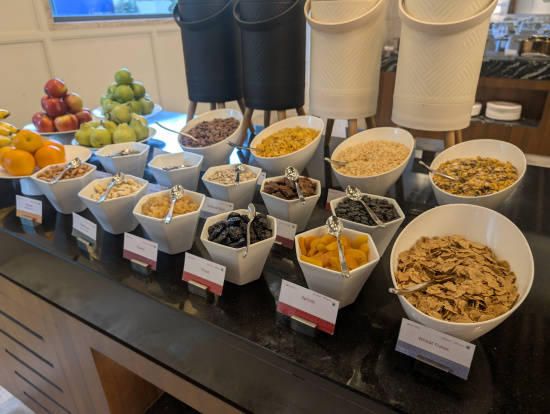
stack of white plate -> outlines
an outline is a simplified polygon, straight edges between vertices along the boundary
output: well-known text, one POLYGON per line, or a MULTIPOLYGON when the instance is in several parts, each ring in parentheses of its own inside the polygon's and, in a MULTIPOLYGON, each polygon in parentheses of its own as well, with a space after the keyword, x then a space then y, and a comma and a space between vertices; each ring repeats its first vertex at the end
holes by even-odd
POLYGON ((472 109, 471 115, 472 117, 477 116, 480 114, 482 108, 482 104, 479 102, 474 102, 472 109))
POLYGON ((515 121, 521 118, 522 105, 513 102, 499 101, 488 101, 486 107, 485 116, 492 119, 506 121, 515 121))

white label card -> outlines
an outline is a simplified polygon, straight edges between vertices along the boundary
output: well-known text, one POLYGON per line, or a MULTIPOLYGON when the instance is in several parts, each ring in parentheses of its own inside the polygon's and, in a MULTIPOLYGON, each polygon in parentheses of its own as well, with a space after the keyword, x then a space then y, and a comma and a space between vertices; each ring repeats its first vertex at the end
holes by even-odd
POLYGON ((107 172, 101 171, 100 171, 96 169, 95 174, 95 179, 99 179, 103 178, 110 177, 113 175, 107 172))
POLYGON ((227 202, 215 199, 209 197, 205 197, 205 199, 202 210, 201 209, 200 216, 202 218, 206 218, 215 215, 221 214, 227 212, 232 212, 234 204, 227 202))
POLYGON ((158 244, 149 240, 128 233, 124 233, 124 238, 123 257, 129 260, 136 259, 148 264, 153 270, 156 270, 158 251, 158 244))
POLYGON ((76 213, 72 213, 73 221, 73 229, 72 236, 80 237, 89 242, 95 247, 97 236, 97 225, 76 213))
POLYGON ((328 189, 327 198, 325 209, 327 210, 331 210, 330 205, 330 201, 331 201, 338 198, 344 197, 346 196, 345 192, 332 189, 328 189))
POLYGON ((152 194, 158 192, 163 191, 168 189, 168 187, 163 186, 159 184, 155 184, 149 183, 147 187, 146 195, 152 194))
POLYGON ((398 339, 396 350, 403 353, 428 363, 433 362, 431 365, 444 370, 463 379, 467 379, 470 367, 475 349, 475 345, 432 329, 418 323, 403 318, 398 339))
POLYGON ((291 317, 295 315, 316 324, 316 328, 333 335, 339 306, 339 301, 323 295, 290 282, 283 280, 282 282, 277 311, 291 317))
POLYGON ((277 232, 276 236, 275 243, 280 244, 290 249, 294 248, 294 239, 296 234, 297 226, 296 224, 285 221, 280 219, 276 219, 277 223, 277 232))
POLYGON ((42 201, 18 195, 16 195, 16 217, 24 217, 34 221, 38 223, 42 223, 42 201))
POLYGON ((221 295, 225 278, 226 267, 186 252, 184 265, 183 280, 188 282, 192 280, 208 287, 208 290, 218 295, 221 295))
POLYGON ((266 172, 261 172, 258 177, 256 183, 261 186, 261 185, 263 182, 267 177, 267 176, 266 172))

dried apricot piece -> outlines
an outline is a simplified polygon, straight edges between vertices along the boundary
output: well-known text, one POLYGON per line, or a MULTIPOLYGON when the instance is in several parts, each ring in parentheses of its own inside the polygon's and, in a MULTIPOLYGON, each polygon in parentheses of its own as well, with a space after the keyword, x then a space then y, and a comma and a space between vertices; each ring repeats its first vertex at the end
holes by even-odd
POLYGON ((368 236, 366 235, 361 235, 357 237, 353 240, 352 247, 355 249, 359 249, 359 248, 363 243, 367 243, 368 239, 368 236))

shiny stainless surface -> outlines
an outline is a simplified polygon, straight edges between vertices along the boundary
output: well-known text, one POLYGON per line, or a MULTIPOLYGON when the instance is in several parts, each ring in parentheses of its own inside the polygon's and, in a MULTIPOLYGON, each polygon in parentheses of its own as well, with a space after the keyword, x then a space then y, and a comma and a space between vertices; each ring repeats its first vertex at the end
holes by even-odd
POLYGON ((72 159, 69 163, 63 170, 50 184, 54 184, 58 182, 62 177, 67 170, 78 168, 82 163, 81 158, 77 157, 77 158, 72 159))
POLYGON ((184 196, 184 188, 180 185, 174 185, 176 186, 172 187, 170 191, 171 201, 170 207, 166 217, 165 216, 164 222, 165 224, 169 224, 171 222, 174 208, 175 202, 180 199, 184 196))
POLYGON ((348 198, 355 201, 359 201, 367 211, 370 216, 374 221, 376 225, 384 229, 386 226, 379 218, 369 206, 363 201, 361 191, 356 187, 351 185, 347 185, 345 192, 348 198))
POLYGON ((327 230, 329 234, 336 237, 337 241, 338 248, 339 254, 339 258, 341 269, 342 276, 343 276, 349 279, 350 275, 345 258, 344 251, 339 237, 343 231, 343 225, 339 218, 333 215, 332 215, 327 219, 326 224, 327 230))
POLYGON ((102 203, 107 197, 109 193, 114 185, 118 185, 123 181, 125 176, 123 172, 117 172, 112 178, 112 180, 110 184, 103 195, 97 200, 97 203, 102 203))

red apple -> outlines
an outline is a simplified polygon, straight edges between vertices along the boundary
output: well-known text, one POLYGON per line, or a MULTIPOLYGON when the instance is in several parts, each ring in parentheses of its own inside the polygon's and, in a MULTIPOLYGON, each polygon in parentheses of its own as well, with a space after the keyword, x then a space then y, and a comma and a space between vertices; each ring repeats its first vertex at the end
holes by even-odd
POLYGON ((52 98, 63 98, 67 93, 67 88, 65 84, 59 79, 55 78, 49 80, 45 85, 44 89, 47 95, 52 98))
POLYGON ((46 96, 42 97, 41 101, 41 105, 44 110, 45 110, 45 109, 44 105, 46 100, 49 99, 49 96, 45 95, 46 96))
POLYGON ((35 127, 37 126, 37 122, 40 117, 46 116, 48 115, 44 112, 38 112, 34 114, 32 118, 32 122, 35 127))
POLYGON ((72 131, 78 129, 79 125, 78 120, 74 114, 67 114, 60 116, 56 117, 54 121, 56 129, 61 132, 68 131, 72 131))
POLYGON ((47 115, 54 118, 68 113, 66 104, 59 98, 48 98, 44 103, 44 108, 47 115))
POLYGON ((44 114, 44 115, 39 117, 35 125, 38 131, 43 133, 56 132, 56 127, 53 119, 48 116, 44 114))
POLYGON ((75 115, 79 122, 79 125, 83 123, 89 122, 93 120, 93 118, 91 114, 88 112, 83 110, 81 111, 76 113, 75 115))
POLYGON ((81 98, 78 94, 74 93, 68 93, 63 99, 66 105, 69 112, 73 114, 75 114, 79 112, 83 109, 83 102, 81 98))

